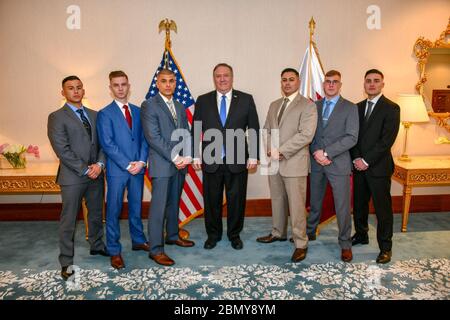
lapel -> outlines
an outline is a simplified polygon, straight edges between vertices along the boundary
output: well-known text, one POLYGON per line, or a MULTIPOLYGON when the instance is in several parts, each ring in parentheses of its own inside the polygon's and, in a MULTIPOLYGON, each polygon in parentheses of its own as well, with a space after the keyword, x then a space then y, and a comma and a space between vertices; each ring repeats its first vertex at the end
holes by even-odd
MULTIPOLYGON (((287 110, 285 110, 282 116, 279 126, 280 128, 285 119, 286 119, 290 118, 287 115, 295 109, 300 100, 300 93, 297 94, 297 95, 291 103, 287 106, 287 110)), ((277 109, 276 115, 278 115, 278 110, 282 109, 280 104, 277 109)), ((282 103, 283 99, 283 97, 281 100, 282 103)), ((277 121, 277 116, 276 118, 276 123, 277 121)))
POLYGON ((323 112, 323 103, 324 105, 325 98, 322 98, 322 99, 317 102, 316 102, 318 117, 318 119, 320 123, 320 127, 324 128, 322 117, 323 118, 322 114, 323 112))
POLYGON ((384 102, 384 95, 382 95, 378 100, 376 104, 373 107, 372 113, 371 114, 367 123, 364 122, 364 116, 367 100, 367 98, 364 102, 364 104, 362 108, 362 118, 363 116, 362 125, 363 131, 366 132, 367 130, 374 121, 374 120, 379 113, 381 112, 382 106, 384 102))
MULTIPOLYGON (((111 105, 112 105, 112 111, 114 116, 118 119, 118 123, 126 130, 131 133, 131 131, 125 118, 124 115, 115 101, 113 101, 111 105)), ((134 120, 135 118, 134 113, 133 115, 129 102, 128 104, 129 110, 131 114, 132 118, 132 128, 134 128, 134 120)))
MULTIPOLYGON (((229 111, 226 118, 225 127, 227 127, 233 114, 235 113, 238 108, 237 106, 239 99, 239 97, 233 89, 232 92, 232 96, 229 111)), ((216 109, 217 111, 217 108, 216 109)))
MULTIPOLYGON (((218 109, 217 96, 217 91, 213 91, 211 95, 210 96, 210 105, 212 106, 212 110, 213 118, 214 116, 219 124, 219 126, 223 128, 218 109)), ((231 107, 230 108, 231 110, 231 107)))
MULTIPOLYGON (((81 128, 83 133, 89 138, 89 136, 81 121, 78 117, 66 103, 63 107, 64 112, 81 128)), ((90 129, 93 130, 94 130, 94 128, 90 129)), ((91 121, 91 117, 89 117, 91 121)), ((92 128, 92 124, 91 122, 91 126, 92 128)), ((87 111, 86 108, 85 110, 87 111)))
MULTIPOLYGON (((95 139, 97 130, 96 129, 96 124, 94 120, 95 116, 94 112, 92 110, 85 107, 84 108, 85 110, 88 115, 90 124, 91 125, 92 141, 96 140, 95 139)), ((87 130, 84 130, 86 133, 88 135, 86 131, 87 130)))
MULTIPOLYGON (((169 118, 172 124, 176 127, 173 117, 167 105, 160 95, 159 92, 156 96, 157 103, 158 103, 160 107, 163 111, 169 118)), ((175 101, 174 104, 175 106, 175 101)), ((175 109, 176 111, 176 106, 175 109)), ((177 116, 178 118, 178 113, 177 116)), ((173 100, 173 97, 172 98, 173 100)))
POLYGON ((335 118, 341 113, 340 110, 342 108, 343 104, 343 98, 340 96, 331 113, 328 120, 327 125, 328 126, 333 120, 335 118))

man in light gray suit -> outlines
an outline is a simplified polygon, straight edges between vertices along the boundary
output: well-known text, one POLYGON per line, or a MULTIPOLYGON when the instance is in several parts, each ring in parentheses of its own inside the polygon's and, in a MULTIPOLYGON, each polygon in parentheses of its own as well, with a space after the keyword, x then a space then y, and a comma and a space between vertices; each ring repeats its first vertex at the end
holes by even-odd
POLYGON ((182 247, 192 247, 194 242, 179 238, 178 218, 180 198, 187 170, 186 166, 192 161, 191 138, 186 114, 183 105, 172 98, 176 85, 176 76, 171 70, 163 69, 158 73, 156 84, 159 93, 142 103, 141 110, 141 121, 144 134, 149 146, 149 158, 148 162, 149 174, 152 180, 152 198, 149 212, 148 225, 150 248, 149 257, 159 264, 165 266, 169 266, 175 263, 164 251, 164 244, 175 245, 182 247), (167 234, 164 240, 164 228, 167 234))
POLYGON ((103 234, 102 215, 104 184, 103 168, 105 161, 105 157, 99 146, 96 131, 96 112, 83 106, 82 101, 85 92, 81 80, 76 76, 68 76, 62 82, 62 94, 66 99, 66 103, 63 107, 48 116, 48 137, 55 153, 60 161, 56 182, 60 185, 62 200, 62 209, 59 226, 59 244, 60 250, 59 261, 62 267, 61 276, 65 281, 75 272, 68 268, 73 264, 74 250, 74 236, 77 216, 81 206, 82 198, 85 198, 88 211, 88 238, 90 245, 90 254, 108 256, 102 238, 103 234))
POLYGON ((310 189, 311 195, 311 210, 308 219, 307 232, 310 240, 315 239, 327 183, 328 181, 332 188, 339 232, 338 238, 341 249, 341 261, 348 262, 352 261, 351 218, 350 202, 351 198, 350 181, 350 175, 352 171, 352 164, 349 150, 356 145, 358 139, 359 125, 358 110, 356 105, 340 96, 341 82, 341 74, 335 70, 330 70, 325 75, 324 85, 325 98, 316 102, 318 115, 317 129, 312 143, 310 147, 312 156, 311 161, 310 189))
POLYGON ((264 127, 267 131, 267 154, 271 159, 272 165, 279 165, 278 170, 269 176, 269 183, 272 202, 272 218, 273 222, 271 234, 258 238, 257 241, 263 243, 271 243, 275 241, 286 241, 288 216, 290 214, 293 238, 295 243, 295 249, 291 259, 294 263, 301 261, 306 257, 308 242, 306 231, 306 221, 307 217, 305 206, 307 183, 307 178, 310 166, 309 146, 314 136, 317 124, 317 109, 314 103, 299 94, 300 80, 298 71, 289 67, 281 72, 281 89, 283 93, 283 97, 272 102, 269 109, 264 127), (274 136, 278 133, 279 141, 274 136))

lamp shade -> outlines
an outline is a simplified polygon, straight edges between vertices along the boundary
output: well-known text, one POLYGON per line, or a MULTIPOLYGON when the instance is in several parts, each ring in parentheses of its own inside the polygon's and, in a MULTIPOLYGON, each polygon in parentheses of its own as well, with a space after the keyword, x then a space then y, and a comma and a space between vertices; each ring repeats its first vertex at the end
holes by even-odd
POLYGON ((399 94, 398 96, 397 103, 399 104, 401 111, 400 117, 402 122, 428 122, 429 118, 425 104, 421 95, 409 94, 399 94))

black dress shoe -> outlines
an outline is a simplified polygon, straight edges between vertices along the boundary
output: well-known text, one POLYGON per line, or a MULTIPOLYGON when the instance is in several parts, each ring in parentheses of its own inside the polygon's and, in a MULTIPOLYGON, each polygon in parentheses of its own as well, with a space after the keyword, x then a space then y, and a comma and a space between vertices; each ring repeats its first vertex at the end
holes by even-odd
POLYGON ((381 251, 377 258, 376 259, 376 263, 384 264, 390 262, 391 260, 392 255, 392 251, 381 251))
POLYGON ((76 272, 72 270, 72 272, 68 272, 68 266, 64 266, 66 267, 62 267, 61 272, 61 276, 65 282, 66 281, 67 281, 69 277, 73 275, 76 272))
POLYGON ((101 249, 103 250, 90 250, 90 255, 100 255, 104 256, 109 257, 109 254, 105 251, 107 250, 101 249))
POLYGON ((369 239, 367 235, 363 236, 356 234, 354 234, 351 239, 352 239, 352 246, 354 246, 360 244, 365 245, 369 244, 369 239))
POLYGON ((204 244, 204 249, 213 249, 216 245, 217 242, 211 239, 207 239, 204 244))
POLYGON ((241 250, 243 247, 243 243, 240 238, 235 238, 230 240, 231 241, 231 245, 234 249, 239 250, 241 250))
POLYGON ((267 235, 269 236, 265 236, 257 238, 256 241, 262 243, 271 243, 277 241, 285 241, 288 239, 284 238, 276 237, 271 234, 267 235))

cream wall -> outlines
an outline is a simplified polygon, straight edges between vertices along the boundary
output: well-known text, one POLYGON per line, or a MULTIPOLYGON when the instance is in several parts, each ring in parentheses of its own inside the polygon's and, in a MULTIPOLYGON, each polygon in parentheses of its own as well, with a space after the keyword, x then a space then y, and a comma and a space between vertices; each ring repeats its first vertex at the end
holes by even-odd
MULTIPOLYGON (((2 73, 0 80, 0 142, 36 144, 40 147, 43 161, 56 158, 52 151, 46 135, 47 116, 61 104, 60 81, 69 74, 76 74, 83 80, 91 107, 98 110, 110 102, 107 75, 112 69, 122 69, 128 73, 132 86, 131 102, 141 104, 163 52, 164 36, 156 31, 160 20, 167 17, 176 21, 179 33, 172 35, 173 51, 182 69, 194 98, 213 88, 211 70, 217 62, 227 62, 235 68, 235 88, 252 93, 256 103, 262 125, 270 102, 280 96, 279 73, 286 66, 298 68, 308 43, 308 21, 313 15, 317 23, 315 37, 324 68, 341 70, 343 77, 343 96, 355 102, 363 99, 362 81, 365 70, 375 67, 385 72, 385 94, 394 100, 397 93, 413 93, 418 74, 412 47, 419 35, 434 40, 447 25, 450 9, 450 1, 392 0, 369 1, 331 0, 301 1, 277 0, 217 1, 211 0, 169 1, 132 0, 128 1, 106 0, 48 0, 44 1, 22 0, 0 0, 0 62, 2 73), (66 29, 67 6, 77 4, 81 9, 81 30, 66 29), (368 5, 378 5, 381 10, 381 30, 367 30, 366 21, 369 16, 366 12, 368 5)), ((437 136, 450 135, 435 126, 433 119, 429 124, 413 126, 410 132, 409 155, 450 154, 450 145, 434 145, 437 136)), ((248 198, 269 198, 267 177, 254 173, 249 179, 248 198)), ((0 202, 59 202, 59 196, 1 196, 0 202)), ((450 188, 415 189, 413 194, 448 193, 450 188)), ((396 155, 401 153, 402 129, 393 150, 396 155)), ((399 185, 393 182, 393 194, 401 194, 399 185)), ((151 198, 147 191, 146 199, 151 198)))

